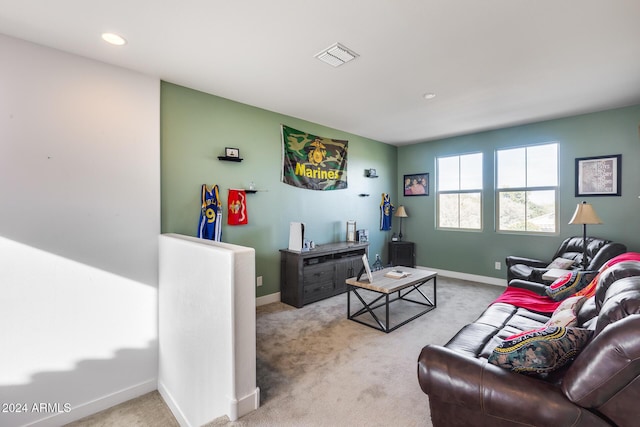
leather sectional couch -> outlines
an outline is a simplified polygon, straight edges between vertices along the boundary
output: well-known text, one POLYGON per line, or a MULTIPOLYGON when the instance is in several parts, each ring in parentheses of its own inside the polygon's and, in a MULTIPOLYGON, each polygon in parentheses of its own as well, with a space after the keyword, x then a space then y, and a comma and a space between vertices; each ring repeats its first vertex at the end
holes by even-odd
MULTIPOLYGON (((582 304, 575 311, 577 327, 593 331, 590 340, 572 361, 552 373, 544 375, 525 374, 491 364, 488 360, 505 338, 523 332, 543 327, 551 318, 551 314, 538 312, 503 302, 491 304, 474 323, 465 326, 444 346, 428 345, 422 349, 418 362, 418 377, 421 388, 429 397, 433 426, 509 426, 518 425, 541 426, 640 426, 640 311, 640 254, 627 253, 613 259, 603 266, 591 285, 593 296, 582 298, 582 304)), ((544 293, 545 285, 540 284, 539 293, 544 293)), ((535 288, 535 284, 529 284, 528 291, 535 288)))

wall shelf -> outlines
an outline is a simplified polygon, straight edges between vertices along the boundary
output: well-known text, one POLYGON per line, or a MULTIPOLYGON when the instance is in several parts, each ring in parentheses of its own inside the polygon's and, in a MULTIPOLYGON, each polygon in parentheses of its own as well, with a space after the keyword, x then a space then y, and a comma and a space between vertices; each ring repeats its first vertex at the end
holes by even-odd
POLYGON ((218 156, 218 159, 224 161, 240 162, 244 159, 241 158, 224 156, 223 156, 218 156))

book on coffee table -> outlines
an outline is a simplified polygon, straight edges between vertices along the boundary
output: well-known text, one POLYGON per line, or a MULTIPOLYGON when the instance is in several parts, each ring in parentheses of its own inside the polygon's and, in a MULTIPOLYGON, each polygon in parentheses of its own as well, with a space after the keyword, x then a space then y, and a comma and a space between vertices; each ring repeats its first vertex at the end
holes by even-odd
POLYGON ((398 279, 406 277, 410 275, 412 273, 402 271, 400 270, 391 270, 386 273, 385 272, 385 277, 393 278, 398 279))

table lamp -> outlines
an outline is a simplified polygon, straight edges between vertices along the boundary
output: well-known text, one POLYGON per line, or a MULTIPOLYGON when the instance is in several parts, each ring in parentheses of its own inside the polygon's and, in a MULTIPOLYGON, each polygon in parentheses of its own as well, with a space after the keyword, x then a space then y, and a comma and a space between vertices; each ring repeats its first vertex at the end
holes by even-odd
POLYGON ((569 224, 583 224, 583 248, 582 269, 587 270, 587 256, 586 233, 586 224, 602 224, 602 220, 598 216, 592 206, 585 201, 581 202, 583 203, 578 204, 572 218, 569 222, 569 224))
POLYGON ((402 241, 402 235, 403 237, 402 230, 402 218, 404 218, 408 217, 407 213, 404 207, 405 206, 399 206, 398 210, 393 215, 400 218, 400 226, 399 241, 402 241))

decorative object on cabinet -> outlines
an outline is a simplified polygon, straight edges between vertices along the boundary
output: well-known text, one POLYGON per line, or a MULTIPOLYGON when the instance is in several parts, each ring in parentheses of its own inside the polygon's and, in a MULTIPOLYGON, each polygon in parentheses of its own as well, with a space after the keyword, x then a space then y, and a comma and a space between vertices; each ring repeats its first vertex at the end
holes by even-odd
POLYGON ((365 169, 365 176, 369 178, 378 178, 377 172, 376 169, 365 169))
POLYGON ((393 242, 393 241, 388 243, 388 248, 391 266, 404 266, 414 268, 415 266, 415 243, 406 241, 400 242, 401 241, 393 242))
POLYGON ((300 308, 304 305, 345 292, 347 288, 345 279, 356 276, 362 267, 362 255, 367 254, 368 243, 353 243, 342 242, 320 245, 316 245, 313 250, 305 251, 294 251, 287 249, 281 249, 281 302, 300 308))
POLYGON ((403 192, 404 196, 429 196, 429 173, 421 173, 419 174, 414 174, 404 175, 404 188, 403 192))
POLYGON ((346 241, 349 242, 355 242, 356 240, 356 221, 354 220, 348 220, 347 223, 346 241))
POLYGON ((356 235, 357 233, 357 242, 360 243, 364 243, 369 241, 369 234, 368 229, 359 229, 361 230, 357 230, 356 235))
POLYGON ((402 233, 402 219, 408 217, 408 215, 404 207, 405 206, 400 206, 393 216, 395 216, 400 218, 400 224, 399 241, 402 241, 403 234, 402 233))
POLYGON ((582 203, 578 204, 572 218, 569 222, 569 224, 583 224, 583 245, 582 269, 587 271, 587 255, 586 232, 586 224, 602 224, 602 220, 597 215, 591 204, 586 203, 584 200, 582 203))
POLYGON ((621 196, 621 154, 615 155, 580 158, 575 158, 575 196, 621 196))

